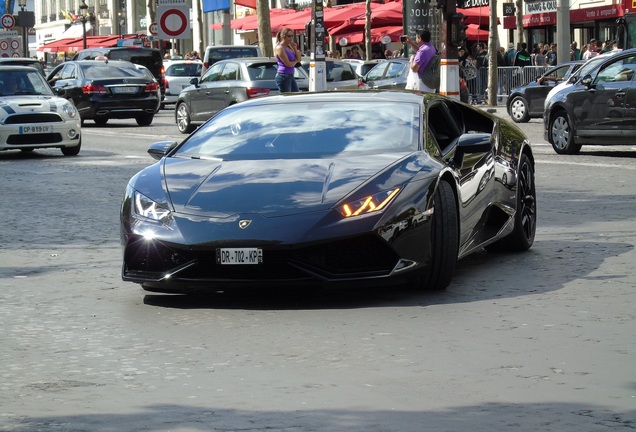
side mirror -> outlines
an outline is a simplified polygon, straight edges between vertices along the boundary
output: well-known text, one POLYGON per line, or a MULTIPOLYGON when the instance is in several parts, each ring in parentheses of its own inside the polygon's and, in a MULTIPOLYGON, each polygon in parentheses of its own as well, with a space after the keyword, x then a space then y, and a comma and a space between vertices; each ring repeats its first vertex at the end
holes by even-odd
POLYGON ((465 133, 458 138, 457 144, 454 157, 454 161, 458 166, 462 166, 465 154, 471 154, 488 153, 493 149, 494 143, 492 138, 492 134, 486 133, 465 133))
POLYGON ((150 145, 147 152, 154 159, 159 160, 172 150, 178 143, 175 141, 162 141, 160 142, 156 142, 150 145))
POLYGON ((588 74, 582 78, 581 83, 582 84, 588 89, 590 89, 592 86, 593 79, 592 79, 591 75, 588 74))
POLYGON ((199 78, 195 77, 190 79, 190 84, 196 86, 194 87, 199 87, 199 78))

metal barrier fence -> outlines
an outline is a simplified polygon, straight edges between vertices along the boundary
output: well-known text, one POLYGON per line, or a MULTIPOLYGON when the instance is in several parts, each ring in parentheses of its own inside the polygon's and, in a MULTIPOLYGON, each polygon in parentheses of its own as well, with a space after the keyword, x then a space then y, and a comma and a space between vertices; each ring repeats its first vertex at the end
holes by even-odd
MULTIPOLYGON (((512 89, 516 88, 529 82, 535 80, 552 66, 529 66, 521 67, 507 66, 497 68, 497 96, 499 101, 511 94, 512 89)), ((484 67, 478 69, 474 67, 470 68, 460 68, 460 76, 465 77, 470 95, 470 102, 474 104, 486 103, 487 86, 488 78, 488 68, 484 67)))

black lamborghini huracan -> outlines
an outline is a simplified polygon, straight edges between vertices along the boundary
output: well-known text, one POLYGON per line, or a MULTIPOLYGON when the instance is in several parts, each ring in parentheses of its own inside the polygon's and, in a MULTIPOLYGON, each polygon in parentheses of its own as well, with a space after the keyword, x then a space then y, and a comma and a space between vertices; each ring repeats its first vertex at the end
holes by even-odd
POLYGON ((283 95, 254 99, 224 109, 181 142, 153 143, 148 152, 159 161, 136 174, 129 182, 121 209, 121 238, 124 249, 122 279, 141 284, 145 290, 164 292, 202 292, 237 286, 305 284, 349 285, 404 281, 438 289, 449 286, 457 260, 478 249, 522 251, 531 248, 536 230, 536 200, 533 154, 527 138, 514 124, 441 95, 406 91, 354 91, 283 95))

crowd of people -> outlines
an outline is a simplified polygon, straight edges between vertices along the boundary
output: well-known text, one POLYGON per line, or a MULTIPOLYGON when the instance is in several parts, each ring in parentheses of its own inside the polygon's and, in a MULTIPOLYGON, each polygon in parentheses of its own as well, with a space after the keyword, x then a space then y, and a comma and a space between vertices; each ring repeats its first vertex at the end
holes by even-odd
MULTIPOLYGON (((508 50, 501 46, 497 52, 497 67, 513 66, 518 67, 537 67, 554 66, 563 61, 584 60, 606 52, 619 50, 616 41, 606 40, 599 48, 597 39, 591 39, 582 49, 578 49, 578 43, 574 40, 570 45, 569 58, 563 60, 557 59, 557 43, 535 42, 529 50, 526 42, 518 43, 515 48, 513 43, 508 44, 508 50)), ((478 42, 468 49, 464 46, 459 49, 460 76, 466 80, 471 94, 478 104, 484 97, 487 76, 486 71, 489 57, 486 43, 478 42)), ((512 71, 507 69, 505 77, 499 80, 499 94, 503 94, 507 90, 505 87, 507 82, 512 82, 512 71)))

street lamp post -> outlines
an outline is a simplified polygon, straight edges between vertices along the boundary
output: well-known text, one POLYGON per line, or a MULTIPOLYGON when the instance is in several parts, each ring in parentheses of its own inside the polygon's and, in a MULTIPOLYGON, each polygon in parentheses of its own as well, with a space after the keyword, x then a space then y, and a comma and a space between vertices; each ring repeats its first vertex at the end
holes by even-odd
POLYGON ((86 49, 87 47, 87 37, 86 30, 87 14, 88 6, 85 2, 85 0, 81 0, 81 4, 79 6, 80 11, 80 15, 79 19, 82 25, 83 33, 83 48, 86 49))

